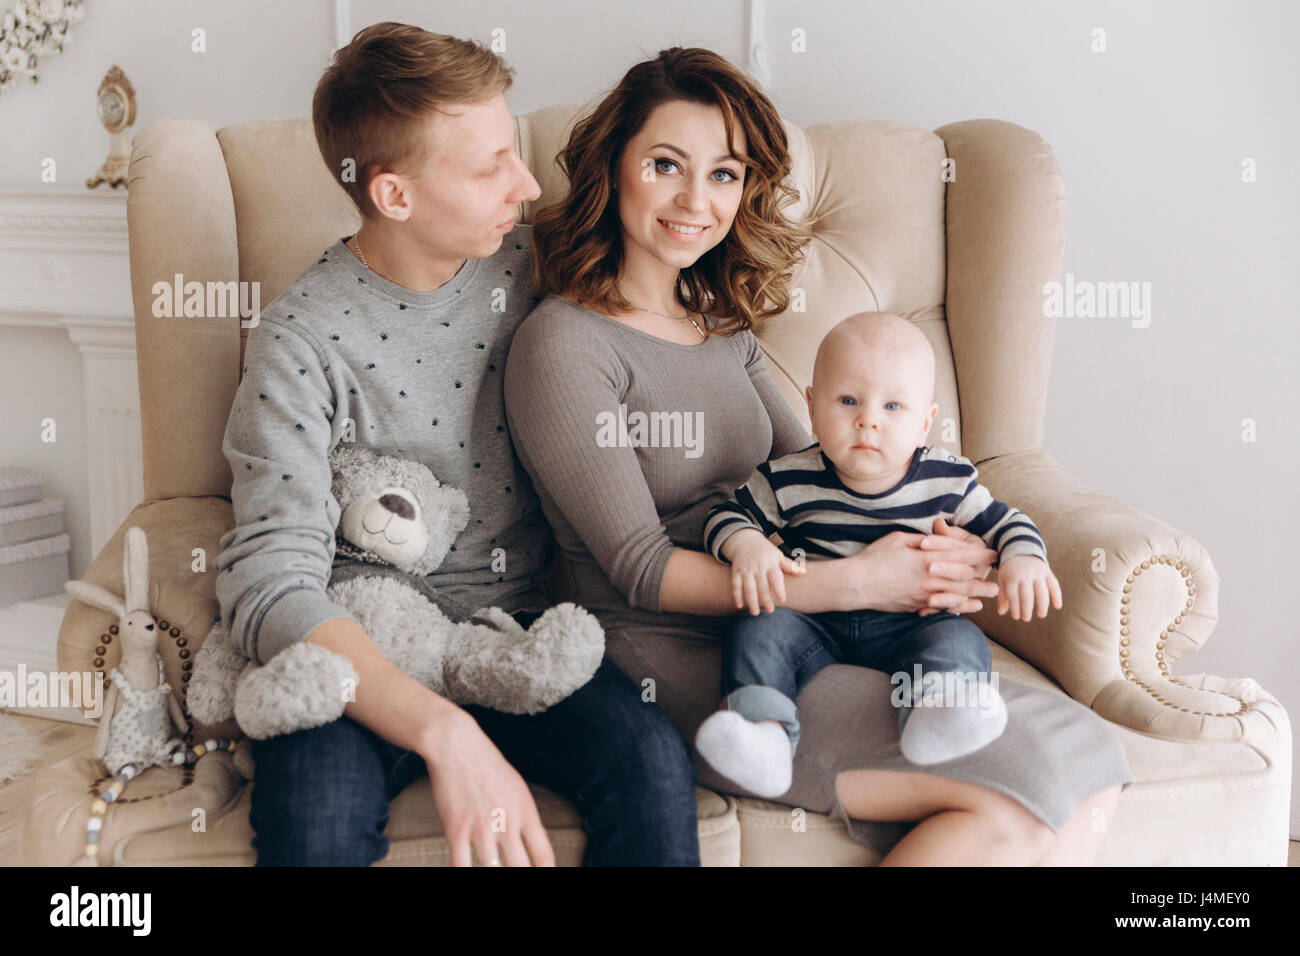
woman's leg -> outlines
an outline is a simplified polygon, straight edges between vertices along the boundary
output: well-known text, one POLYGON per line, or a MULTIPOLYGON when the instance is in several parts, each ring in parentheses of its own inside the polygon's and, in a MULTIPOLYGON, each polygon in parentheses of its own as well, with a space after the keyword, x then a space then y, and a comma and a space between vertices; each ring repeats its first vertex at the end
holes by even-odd
POLYGON ((1057 832, 1046 852, 1036 863, 1040 866, 1092 866, 1104 838, 1109 831, 1110 825, 1122 788, 1115 786, 1098 793, 1081 803, 1070 818, 1057 832))
POLYGON ((995 865, 1028 866, 1042 859, 1056 839, 1054 832, 1013 798, 979 785, 920 772, 873 770, 843 771, 836 776, 836 795, 848 817, 884 821, 920 821, 882 860, 880 865, 995 865))

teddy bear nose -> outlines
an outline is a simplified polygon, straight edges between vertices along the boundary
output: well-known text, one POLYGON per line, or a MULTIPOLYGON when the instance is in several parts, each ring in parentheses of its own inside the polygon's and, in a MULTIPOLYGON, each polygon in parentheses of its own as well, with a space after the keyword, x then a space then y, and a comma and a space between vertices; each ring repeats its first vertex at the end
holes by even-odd
POLYGON ((402 496, 392 493, 386 493, 379 498, 380 504, 398 516, 407 519, 414 519, 414 511, 409 501, 402 496))

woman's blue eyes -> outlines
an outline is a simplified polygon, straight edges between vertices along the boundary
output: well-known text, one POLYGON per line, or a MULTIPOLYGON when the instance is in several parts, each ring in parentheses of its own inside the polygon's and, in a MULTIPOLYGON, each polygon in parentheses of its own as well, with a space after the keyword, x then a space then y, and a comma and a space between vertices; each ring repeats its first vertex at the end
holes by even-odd
MULTIPOLYGON (((665 165, 676 168, 678 165, 675 161, 668 159, 659 159, 655 161, 656 171, 669 175, 671 171, 660 168, 665 165)), ((730 179, 725 181, 737 181, 739 177, 729 170, 720 168, 714 171, 715 174, 719 172, 726 174, 730 179)))

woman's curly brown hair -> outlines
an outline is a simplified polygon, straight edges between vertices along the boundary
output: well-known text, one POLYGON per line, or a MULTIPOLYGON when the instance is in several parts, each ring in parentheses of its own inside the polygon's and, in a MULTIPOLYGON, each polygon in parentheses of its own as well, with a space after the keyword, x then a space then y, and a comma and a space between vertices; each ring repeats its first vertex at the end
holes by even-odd
POLYGON ((786 219, 782 210, 800 196, 788 182, 791 162, 785 130, 775 106, 758 87, 726 59, 707 49, 672 47, 631 68, 612 92, 578 122, 556 159, 570 184, 565 198, 537 212, 533 223, 534 273, 539 289, 568 296, 603 313, 618 314, 635 309, 616 289, 625 254, 614 188, 617 165, 628 142, 642 129, 652 111, 662 103, 682 100, 721 108, 728 142, 735 149, 734 126, 738 121, 745 132, 748 157, 740 160, 745 168, 741 202, 727 236, 679 274, 677 299, 684 308, 720 319, 714 331, 729 335, 752 328, 758 320, 783 312, 789 305, 794 266, 802 261, 809 236, 786 219))

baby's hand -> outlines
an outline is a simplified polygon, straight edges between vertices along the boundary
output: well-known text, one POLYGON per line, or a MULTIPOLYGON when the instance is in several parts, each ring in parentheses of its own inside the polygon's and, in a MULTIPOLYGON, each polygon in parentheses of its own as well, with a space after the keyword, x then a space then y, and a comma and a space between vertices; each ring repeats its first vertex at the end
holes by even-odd
POLYGON ((998 584, 997 613, 1002 616, 1010 607, 1012 619, 1031 621, 1036 606, 1040 618, 1047 617, 1049 593, 1056 610, 1062 609, 1062 597, 1059 583, 1046 561, 1031 555, 1019 555, 1001 562, 998 571, 998 584))
POLYGON ((757 530, 748 527, 731 535, 723 544, 722 551, 732 566, 732 582, 735 607, 742 609, 747 605, 751 614, 757 616, 760 612, 760 603, 769 613, 775 610, 776 602, 785 602, 784 573, 802 574, 805 569, 786 556, 757 530))

